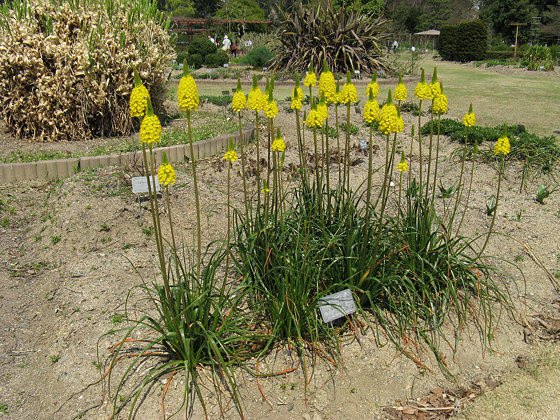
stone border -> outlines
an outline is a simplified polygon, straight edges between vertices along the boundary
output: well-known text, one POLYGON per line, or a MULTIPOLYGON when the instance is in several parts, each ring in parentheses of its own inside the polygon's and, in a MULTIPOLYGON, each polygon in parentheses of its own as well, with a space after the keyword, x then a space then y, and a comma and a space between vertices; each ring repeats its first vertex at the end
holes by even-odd
MULTIPOLYGON (((22 181, 39 179, 46 180, 55 180, 65 178, 83 170, 106 166, 120 165, 127 166, 136 162, 141 163, 142 155, 141 151, 126 152, 127 153, 64 159, 51 160, 23 163, 6 163, 0 164, 0 184, 7 184, 22 181)), ((228 148, 230 136, 236 146, 240 141, 240 133, 224 135, 193 143, 194 158, 198 160, 210 157, 228 148)), ((178 163, 184 161, 185 156, 190 158, 190 148, 189 144, 153 148, 155 161, 161 163, 164 151, 170 163, 178 163)), ((244 145, 248 143, 253 139, 255 132, 255 126, 248 125, 242 132, 244 145)))

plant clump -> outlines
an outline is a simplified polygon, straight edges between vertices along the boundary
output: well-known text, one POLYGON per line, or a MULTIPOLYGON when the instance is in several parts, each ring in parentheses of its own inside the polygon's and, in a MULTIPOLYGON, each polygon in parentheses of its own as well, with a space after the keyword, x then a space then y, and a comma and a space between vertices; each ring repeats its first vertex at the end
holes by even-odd
POLYGON ((387 63, 382 57, 381 47, 384 19, 368 14, 359 14, 355 10, 344 7, 335 11, 331 1, 308 8, 304 8, 301 3, 291 11, 284 14, 278 35, 281 46, 275 50, 275 57, 272 61, 271 67, 277 70, 295 70, 300 71, 307 70, 310 61, 321 64, 325 59, 328 66, 333 72, 340 73, 356 70, 372 73, 380 69, 387 69, 387 63))
POLYGON ((167 69, 173 53, 162 15, 156 9, 154 1, 118 0, 109 2, 90 0, 84 2, 28 0, 5 3, 0 10, 0 89, 1 113, 8 127, 18 136, 41 141, 71 141, 100 136, 109 137, 129 134, 133 128, 133 120, 129 113, 130 80, 135 66, 149 93, 155 109, 160 110, 165 99, 164 85, 167 79, 167 69))

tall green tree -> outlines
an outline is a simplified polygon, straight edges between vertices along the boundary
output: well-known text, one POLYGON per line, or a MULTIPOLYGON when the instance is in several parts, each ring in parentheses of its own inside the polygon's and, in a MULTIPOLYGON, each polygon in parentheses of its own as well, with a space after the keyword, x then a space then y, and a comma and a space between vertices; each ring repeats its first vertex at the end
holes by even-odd
MULTIPOLYGON (((215 14, 215 18, 226 19, 260 20, 266 20, 264 11, 255 0, 225 0, 221 7, 215 14)), ((263 24, 241 24, 239 29, 243 32, 250 31, 257 32, 261 32, 265 29, 263 24)), ((227 29, 230 31, 231 27, 227 29)))
POLYGON ((510 25, 513 23, 525 23, 528 25, 519 27, 518 43, 522 43, 527 41, 530 35, 530 26, 533 16, 538 16, 538 10, 531 0, 487 0, 482 2, 480 12, 480 17, 489 23, 496 34, 500 35, 506 43, 511 43, 515 41, 516 26, 510 25))
POLYGON ((195 11, 194 4, 193 0, 166 0, 166 4, 165 9, 169 12, 171 16, 176 17, 191 17, 195 16, 195 11))
POLYGON ((209 18, 213 17, 222 4, 222 0, 193 0, 195 11, 195 16, 201 18, 209 18))

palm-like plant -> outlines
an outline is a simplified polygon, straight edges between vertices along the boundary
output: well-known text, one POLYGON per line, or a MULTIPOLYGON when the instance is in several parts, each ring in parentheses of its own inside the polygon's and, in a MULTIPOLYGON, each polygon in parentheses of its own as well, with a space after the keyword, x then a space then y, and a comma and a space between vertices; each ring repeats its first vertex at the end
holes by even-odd
POLYGON ((383 30, 386 20, 380 16, 376 17, 370 14, 360 14, 349 8, 344 7, 335 11, 330 0, 318 5, 304 8, 301 2, 290 12, 285 12, 279 30, 278 35, 281 45, 275 52, 276 56, 273 60, 272 68, 276 70, 283 70, 287 69, 302 71, 306 70, 312 59, 314 63, 322 63, 325 58, 330 68, 334 72, 342 73, 349 71, 358 70, 372 73, 375 69, 387 69, 387 62, 382 58, 381 47, 384 36, 383 30))

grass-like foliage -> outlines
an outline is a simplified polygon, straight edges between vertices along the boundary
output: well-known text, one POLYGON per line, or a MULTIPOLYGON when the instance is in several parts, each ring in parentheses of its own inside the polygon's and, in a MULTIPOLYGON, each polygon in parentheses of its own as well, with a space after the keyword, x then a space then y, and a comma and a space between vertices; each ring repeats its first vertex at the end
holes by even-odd
POLYGON ((386 69, 388 63, 382 56, 381 50, 383 42, 382 38, 384 19, 368 14, 361 14, 350 7, 344 6, 336 11, 333 7, 332 1, 328 1, 305 7, 300 3, 289 12, 283 12, 282 20, 278 33, 281 46, 275 50, 275 56, 272 61, 271 67, 277 70, 296 69, 302 71, 307 69, 311 60, 317 63, 322 63, 325 58, 329 66, 335 72, 343 73, 349 70, 357 70, 372 73, 380 68, 386 69))
MULTIPOLYGON (((255 354, 254 348, 259 348, 255 335, 248 330, 248 325, 253 325, 251 312, 242 308, 245 300, 243 289, 232 289, 217 275, 226 255, 224 248, 211 253, 208 261, 204 261, 205 268, 198 279, 195 264, 172 253, 167 264, 168 287, 154 282, 150 284, 144 282, 139 288, 142 293, 141 303, 150 302, 142 308, 136 304, 127 310, 126 318, 130 325, 125 328, 110 332, 124 334, 123 338, 112 350, 107 371, 108 383, 111 384, 111 373, 121 358, 132 358, 113 393, 124 397, 114 399, 114 414, 119 413, 125 406, 132 413, 151 383, 167 373, 171 375, 169 382, 177 372, 183 372, 183 403, 191 407, 193 394, 199 398, 205 413, 206 409, 197 371, 200 366, 208 367, 210 372, 215 373, 214 379, 218 392, 222 386, 230 390, 240 411, 241 407, 236 391, 236 383, 233 367, 255 354), (140 381, 128 383, 129 375, 151 355, 161 358, 140 381)), ((266 334, 260 334, 258 340, 263 340, 266 334)))
MULTIPOLYGON (((507 159, 514 159, 525 163, 526 167, 539 172, 547 173, 553 170, 554 166, 560 159, 560 148, 556 136, 546 136, 542 137, 526 131, 523 127, 517 126, 508 126, 507 129, 510 136, 511 151, 507 159)), ((476 142, 481 145, 484 141, 491 142, 495 142, 500 136, 504 126, 488 127, 481 127, 477 126, 469 130, 468 141, 472 143, 476 142)), ((465 142, 465 132, 464 127, 460 122, 447 118, 441 119, 441 134, 448 135, 452 141, 465 142)), ((486 162, 494 160, 494 155, 492 151, 482 150, 480 155, 486 162)), ((430 124, 429 122, 422 126, 422 134, 427 135, 430 131, 430 124)))
MULTIPOLYGON (((123 338, 113 347, 104 376, 108 382, 123 358, 131 358, 116 387, 116 394, 124 396, 122 401, 113 401, 115 414, 128 407, 131 417, 142 397, 157 378, 170 373, 163 397, 175 373, 184 371, 183 404, 189 410, 196 395, 207 415, 198 369, 209 369, 223 414, 222 394, 226 393, 242 417, 244 411, 237 391, 236 368, 247 370, 258 378, 272 374, 258 372, 259 360, 283 344, 293 349, 305 374, 305 390, 318 357, 324 357, 338 367, 342 354, 342 342, 372 328, 378 341, 389 341, 419 365, 428 368, 420 354, 428 348, 444 373, 450 373, 441 345, 446 344, 454 352, 464 326, 470 322, 479 332, 482 346, 487 346, 492 338, 496 308, 509 308, 509 289, 482 258, 493 229, 500 197, 504 159, 511 151, 506 127, 495 143, 494 154, 499 162, 497 190, 489 231, 475 237, 463 237, 461 229, 469 202, 478 144, 474 128, 475 118, 472 107, 462 121, 465 139, 461 148, 460 176, 453 186, 445 187, 438 175, 440 129, 453 125, 440 117, 448 107, 435 70, 432 85, 426 86, 423 73, 419 87, 418 132, 409 148, 418 145, 419 177, 411 177, 405 152, 396 150, 398 134, 405 129, 399 102, 393 103, 391 92, 380 112, 372 89, 362 114, 370 130, 369 142, 359 141, 368 158, 367 178, 352 182, 351 135, 350 113, 357 100, 350 76, 336 97, 334 83, 323 91, 319 109, 308 78, 311 107, 304 123, 300 116, 303 96, 297 78, 291 105, 295 119, 299 164, 285 168, 286 143, 273 123, 278 110, 273 94, 274 80, 268 80, 264 96, 255 79, 248 102, 238 81, 231 108, 237 114, 240 136, 242 131, 242 110, 248 106, 255 114, 255 126, 259 126, 259 108, 263 106, 269 139, 266 155, 257 136, 256 151, 256 192, 248 186, 246 156, 241 142, 238 155, 232 140, 224 158, 227 162, 227 240, 210 244, 203 253, 195 159, 191 160, 197 222, 196 244, 189 260, 181 256, 175 242, 168 185, 175 181, 175 174, 165 155, 157 176, 164 186, 171 239, 163 239, 158 198, 151 193, 156 186, 148 182, 154 234, 160 265, 160 278, 137 289, 143 293, 127 311, 129 324, 118 331, 123 338), (337 322, 323 323, 321 310, 328 295, 349 289, 357 308, 357 314, 342 314, 337 322), (243 189, 242 208, 233 208, 231 201, 231 173, 238 160, 243 189), (375 128, 385 136, 384 165, 373 168, 373 132, 375 128), (422 103, 432 93, 429 139, 422 140, 422 103), (335 140, 330 141, 325 91, 330 91, 331 119, 334 107, 335 140), (133 381, 135 372, 148 356, 156 358, 143 378, 133 381), (284 169, 295 179, 295 186, 286 191, 284 169), (346 122, 339 121, 339 102, 346 108, 346 122), (374 185, 374 172, 382 175, 380 185, 374 185), (306 146, 304 124, 312 131, 306 146), (255 360, 255 372, 248 368, 248 358, 255 360), (465 165, 468 156, 473 156, 470 168, 465 165)), ((187 104, 188 140, 192 147, 191 108, 196 101, 187 65, 179 89, 179 103, 187 104)), ((145 166, 154 174, 152 143, 154 130, 143 131, 145 119, 140 128, 145 166)), ((146 119, 156 126, 149 98, 146 119)), ((331 304, 331 309, 341 310, 341 305, 331 304)))

